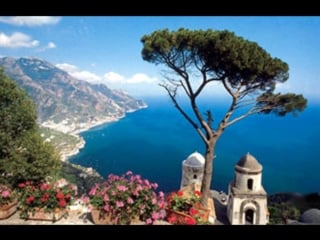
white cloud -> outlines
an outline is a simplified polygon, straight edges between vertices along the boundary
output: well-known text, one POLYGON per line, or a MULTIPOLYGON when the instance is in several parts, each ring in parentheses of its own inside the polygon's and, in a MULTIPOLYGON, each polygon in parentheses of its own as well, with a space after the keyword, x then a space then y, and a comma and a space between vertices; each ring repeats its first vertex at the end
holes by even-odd
POLYGON ((120 89, 125 91, 129 93, 130 95, 138 97, 147 96, 152 96, 165 94, 165 92, 158 85, 159 80, 155 77, 151 77, 146 74, 142 73, 137 73, 128 78, 118 73, 114 72, 109 72, 105 74, 103 79, 105 84, 109 87, 113 89, 120 89))
POLYGON ((62 63, 60 64, 56 64, 56 68, 57 67, 69 73, 75 72, 79 69, 74 65, 73 65, 66 63, 62 63))
POLYGON ((80 71, 77 66, 66 63, 62 63, 60 64, 56 64, 56 68, 57 67, 67 72, 72 76, 75 78, 89 82, 94 83, 101 82, 102 78, 99 76, 91 72, 87 71, 80 71))
POLYGON ((86 81, 93 83, 96 83, 101 81, 101 77, 100 77, 97 75, 88 71, 76 71, 78 72, 68 73, 72 76, 78 79, 86 81))
POLYGON ((26 48, 30 48, 39 46, 40 42, 37 40, 32 40, 30 36, 27 35, 20 32, 14 32, 11 36, 4 33, 0 32, 0 47, 19 48, 23 47, 26 48))
POLYGON ((121 84, 125 83, 125 78, 121 75, 117 73, 113 72, 109 72, 105 74, 104 75, 104 79, 105 79, 107 83, 117 83, 121 84))
POLYGON ((0 17, 0 22, 1 22, 14 25, 23 26, 34 26, 49 25, 53 25, 58 23, 61 19, 61 17, 40 16, 17 16, 15 17, 0 17))
POLYGON ((47 44, 48 45, 41 48, 38 48, 37 51, 40 52, 47 51, 45 50, 56 48, 56 47, 55 43, 51 42, 50 42, 47 44))
POLYGON ((130 78, 126 81, 127 83, 132 84, 149 83, 153 83, 158 81, 157 78, 154 78, 150 77, 147 75, 143 73, 139 73, 135 74, 130 78))
POLYGON ((163 94, 162 89, 155 83, 159 81, 157 78, 148 76, 147 74, 141 73, 137 73, 128 78, 118 73, 114 72, 108 72, 101 76, 94 73, 88 71, 84 71, 80 70, 77 66, 67 63, 59 63, 55 66, 67 72, 72 76, 78 79, 90 82, 91 83, 102 83, 113 89, 119 89, 124 90, 128 92, 134 96, 139 96, 163 94))
POLYGON ((56 48, 56 47, 55 43, 51 42, 49 42, 47 46, 48 49, 56 48))
POLYGON ((117 73, 113 72, 109 72, 104 75, 104 79, 107 83, 112 84, 133 84, 152 83, 157 82, 158 80, 157 78, 153 78, 143 73, 137 73, 133 75, 133 76, 129 78, 125 78, 125 77, 117 73))

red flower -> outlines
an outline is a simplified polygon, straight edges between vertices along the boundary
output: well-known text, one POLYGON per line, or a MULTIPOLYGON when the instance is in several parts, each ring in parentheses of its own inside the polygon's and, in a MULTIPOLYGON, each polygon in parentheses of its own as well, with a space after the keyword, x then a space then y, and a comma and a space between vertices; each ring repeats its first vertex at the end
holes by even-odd
POLYGON ((26 201, 26 202, 29 206, 34 200, 35 199, 34 196, 29 196, 26 201))
MULTIPOLYGON (((167 201, 166 207, 168 211, 169 212, 172 212, 171 211, 184 213, 185 215, 186 216, 181 219, 180 218, 176 221, 172 223, 174 224, 186 224, 190 225, 197 224, 201 224, 202 219, 200 214, 201 200, 201 192, 192 190, 180 190, 175 193, 171 193, 168 198, 167 201)), ((168 221, 171 214, 172 213, 169 213, 169 216, 167 217, 168 221)))
POLYGON ((166 200, 168 202, 170 202, 175 194, 175 192, 171 192, 168 196, 166 200))
POLYGON ((49 197, 49 195, 50 194, 46 193, 42 196, 41 201, 42 203, 43 201, 43 203, 47 201, 49 197))
POLYGON ((63 199, 64 198, 64 194, 60 191, 56 194, 57 199, 63 199))
POLYGON ((49 189, 50 189, 50 185, 48 184, 42 183, 40 186, 40 190, 43 191, 49 189))
POLYGON ((191 217, 186 217, 185 220, 186 224, 189 225, 193 225, 197 224, 197 223, 196 219, 195 219, 191 217))
POLYGON ((64 208, 67 204, 65 200, 64 199, 60 199, 58 203, 61 208, 64 208))
POLYGON ((199 197, 203 196, 201 195, 203 194, 199 191, 197 190, 194 192, 196 196, 197 195, 199 197))
POLYGON ((72 197, 71 194, 67 194, 66 193, 65 198, 68 202, 71 198, 72 197))
POLYGON ((58 208, 64 208, 72 203, 72 200, 75 194, 74 188, 70 188, 70 184, 62 186, 57 186, 54 181, 53 183, 47 182, 26 182, 19 184, 19 198, 21 199, 19 204, 20 212, 20 217, 24 219, 29 219, 29 213, 34 211, 37 209, 44 209, 48 212, 51 212, 58 208))
POLYGON ((194 208, 190 208, 189 211, 190 216, 191 215, 195 215, 199 213, 199 211, 198 210, 194 208))
POLYGON ((170 215, 167 220, 168 220, 169 223, 174 224, 178 221, 177 220, 176 216, 172 215, 170 215))
POLYGON ((177 194, 179 196, 183 196, 183 192, 182 191, 178 191, 177 194))

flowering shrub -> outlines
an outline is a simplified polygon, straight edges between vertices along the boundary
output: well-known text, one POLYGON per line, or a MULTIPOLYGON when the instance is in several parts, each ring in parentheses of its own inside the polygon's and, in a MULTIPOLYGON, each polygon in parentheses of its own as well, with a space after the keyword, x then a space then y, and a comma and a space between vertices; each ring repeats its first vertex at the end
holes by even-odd
POLYGON ((162 192, 156 193, 155 191, 158 186, 156 183, 150 183, 147 179, 142 179, 140 175, 134 175, 130 170, 126 174, 119 176, 112 174, 109 175, 107 180, 101 184, 97 184, 89 191, 89 204, 93 207, 99 209, 102 215, 106 214, 111 217, 112 223, 117 224, 130 224, 132 218, 137 217, 148 224, 152 224, 156 220, 162 219, 165 217, 164 202, 164 195, 162 192))
POLYGON ((77 194, 77 188, 74 184, 69 184, 63 179, 53 183, 48 183, 44 182, 36 183, 28 181, 18 184, 19 194, 19 198, 20 218, 27 219, 30 213, 34 213, 36 210, 41 209, 48 213, 53 212, 57 209, 64 209, 68 206, 71 205, 72 201, 77 194))
POLYGON ((202 196, 200 191, 193 190, 191 191, 181 191, 181 190, 177 192, 173 192, 169 194, 166 200, 167 218, 168 222, 172 224, 183 224, 192 225, 205 223, 202 218, 203 213, 203 209, 200 202, 202 196))
POLYGON ((187 193, 182 191, 178 191, 178 192, 171 192, 167 198, 167 207, 176 211, 182 211, 184 212, 189 211, 190 208, 197 203, 200 203, 201 197, 201 192, 199 191, 188 191, 187 193))
POLYGON ((15 194, 11 189, 6 186, 2 185, 0 185, 0 206, 2 206, 8 204, 12 202, 16 199, 16 195, 15 194))

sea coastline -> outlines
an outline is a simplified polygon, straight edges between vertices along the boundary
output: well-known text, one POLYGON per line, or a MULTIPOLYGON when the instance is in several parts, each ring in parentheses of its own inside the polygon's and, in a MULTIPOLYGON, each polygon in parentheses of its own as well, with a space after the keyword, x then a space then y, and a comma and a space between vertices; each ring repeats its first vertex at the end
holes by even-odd
MULTIPOLYGON (((111 123, 116 122, 126 117, 126 113, 132 113, 134 112, 148 107, 148 105, 146 104, 136 109, 130 109, 128 110, 123 114, 119 116, 115 117, 116 116, 109 117, 109 116, 90 123, 83 124, 79 127, 73 130, 74 131, 66 132, 66 133, 71 135, 75 137, 79 140, 79 143, 69 149, 66 149, 60 152, 61 160, 61 161, 66 162, 68 162, 69 158, 78 154, 82 148, 84 148, 86 143, 82 136, 80 134, 87 131, 91 130, 92 128, 111 123)), ((58 127, 57 127, 45 125, 48 127, 58 131, 64 130, 58 127)))

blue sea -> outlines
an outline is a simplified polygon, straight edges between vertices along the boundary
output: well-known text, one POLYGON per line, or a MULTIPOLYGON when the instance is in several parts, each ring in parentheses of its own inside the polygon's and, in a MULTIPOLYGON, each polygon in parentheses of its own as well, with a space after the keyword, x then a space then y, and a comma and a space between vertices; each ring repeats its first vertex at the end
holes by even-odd
MULTIPOLYGON (((157 182, 159 186, 158 190, 166 192, 177 190, 180 186, 182 171, 182 161, 195 151, 204 154, 204 145, 197 133, 191 126, 180 114, 167 97, 159 98, 144 98, 149 107, 127 114, 126 117, 116 122, 105 124, 91 129, 81 134, 86 142, 85 147, 75 156, 69 159, 70 162, 94 168, 104 177, 111 173, 120 174, 130 170, 153 182, 157 182)), ((320 146, 319 142, 320 136, 320 105, 309 103, 307 109, 296 117, 291 114, 284 117, 277 117, 273 115, 254 115, 244 119, 227 128, 219 140, 216 147, 216 157, 214 163, 214 175, 211 188, 227 192, 228 185, 234 175, 234 167, 241 157, 248 152, 254 156, 263 166, 263 174, 262 183, 268 194, 283 192, 297 192, 301 193, 320 192, 320 146)), ((203 112, 209 109, 212 110, 214 119, 221 117, 226 110, 227 105, 223 102, 211 106, 210 100, 202 100, 203 112)))

